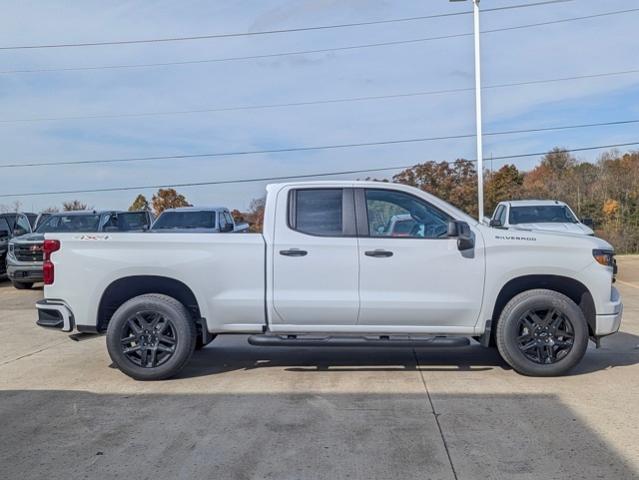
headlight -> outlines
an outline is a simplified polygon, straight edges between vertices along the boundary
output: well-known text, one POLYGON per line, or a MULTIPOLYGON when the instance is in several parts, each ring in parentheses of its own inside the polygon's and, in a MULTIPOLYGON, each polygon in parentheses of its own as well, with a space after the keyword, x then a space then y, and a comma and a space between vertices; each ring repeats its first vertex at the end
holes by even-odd
POLYGON ((614 267, 615 263, 614 257, 614 253, 612 250, 608 250, 594 249, 593 252, 593 256, 598 263, 602 265, 610 267, 614 267))

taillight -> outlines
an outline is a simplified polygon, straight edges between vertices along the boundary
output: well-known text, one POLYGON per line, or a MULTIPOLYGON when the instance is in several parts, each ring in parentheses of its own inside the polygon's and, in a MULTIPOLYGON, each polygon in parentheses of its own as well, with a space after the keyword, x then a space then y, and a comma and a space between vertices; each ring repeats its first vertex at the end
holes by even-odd
POLYGON ((45 285, 52 285, 54 282, 55 272, 54 265, 51 261, 51 254, 56 251, 60 250, 60 241, 56 240, 45 240, 43 246, 44 259, 43 268, 43 280, 45 285))

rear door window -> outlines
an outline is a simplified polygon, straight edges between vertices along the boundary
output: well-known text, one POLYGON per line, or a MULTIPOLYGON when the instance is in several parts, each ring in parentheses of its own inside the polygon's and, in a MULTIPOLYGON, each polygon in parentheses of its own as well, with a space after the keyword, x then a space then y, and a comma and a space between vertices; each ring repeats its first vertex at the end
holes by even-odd
POLYGON ((344 236, 344 224, 343 189, 339 188, 332 189, 304 189, 294 190, 291 196, 289 221, 291 228, 300 232, 320 236, 344 236))

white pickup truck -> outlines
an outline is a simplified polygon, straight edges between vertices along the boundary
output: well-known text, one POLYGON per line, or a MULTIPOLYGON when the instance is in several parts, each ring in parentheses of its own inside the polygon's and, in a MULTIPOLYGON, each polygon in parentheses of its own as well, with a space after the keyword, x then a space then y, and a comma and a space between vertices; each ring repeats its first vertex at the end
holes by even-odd
POLYGON ((127 375, 140 380, 164 379, 179 373, 195 351, 219 334, 248 334, 252 345, 433 348, 469 345, 471 336, 486 346, 496 346, 505 361, 521 374, 541 376, 561 375, 576 365, 584 355, 589 339, 596 341, 619 330, 622 313, 621 297, 613 285, 616 266, 611 245, 595 237, 547 232, 525 232, 485 226, 454 207, 418 189, 398 184, 340 181, 268 185, 263 233, 213 234, 192 233, 154 234, 46 234, 44 267, 45 299, 37 303, 39 325, 83 332, 106 332, 108 352, 116 365, 127 375), (410 215, 415 224, 405 236, 394 236, 387 226, 397 215, 410 215))

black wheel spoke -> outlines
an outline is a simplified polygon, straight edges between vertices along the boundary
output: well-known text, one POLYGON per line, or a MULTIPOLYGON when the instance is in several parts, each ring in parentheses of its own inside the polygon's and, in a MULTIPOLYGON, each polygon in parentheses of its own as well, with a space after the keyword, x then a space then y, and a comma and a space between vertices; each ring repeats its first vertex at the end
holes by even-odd
POLYGON ((570 319, 562 312, 555 308, 545 308, 543 309, 529 310, 520 317, 517 329, 516 344, 520 351, 528 360, 540 364, 553 364, 567 356, 574 344, 574 330, 570 319))
POLYGON ((159 312, 153 311, 140 311, 127 320, 122 328, 120 344, 122 353, 135 365, 145 368, 155 368, 165 363, 175 354, 178 341, 176 328, 172 321, 159 312))

